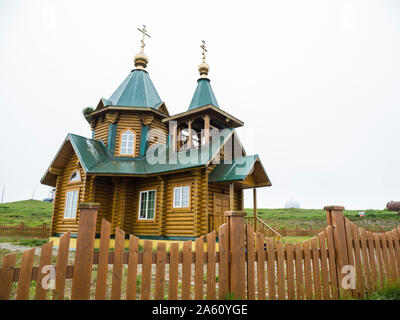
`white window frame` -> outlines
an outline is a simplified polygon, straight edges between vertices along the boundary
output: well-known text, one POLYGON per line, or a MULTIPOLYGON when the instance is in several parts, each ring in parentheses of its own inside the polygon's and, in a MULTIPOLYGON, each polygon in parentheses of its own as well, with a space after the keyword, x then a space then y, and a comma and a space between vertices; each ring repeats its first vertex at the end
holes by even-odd
POLYGON ((181 185, 183 186, 178 186, 174 187, 173 192, 173 208, 188 208, 190 205, 190 185, 181 185), (188 193, 187 204, 184 205, 183 200, 183 190, 184 188, 188 188, 188 193), (176 191, 179 190, 180 190, 179 199, 177 199, 176 198, 176 191), (178 205, 177 203, 176 199, 177 200, 178 200, 178 205))
POLYGON ((79 170, 74 170, 71 174, 70 176, 69 183, 72 183, 81 182, 81 175, 79 170), (73 179, 72 177, 74 173, 78 173, 77 174, 78 179, 74 180, 71 179, 73 179))
POLYGON ((120 149, 120 155, 124 155, 131 156, 135 154, 135 144, 136 134, 133 130, 129 129, 125 129, 121 134, 120 149), (132 143, 131 147, 129 144, 128 137, 125 145, 123 145, 124 141, 123 142, 124 135, 133 136, 133 138, 131 142, 132 143), (132 153, 128 153, 128 149, 132 149, 132 153), (129 134, 128 132, 129 130, 129 134))
POLYGON ((154 220, 155 218, 156 211, 157 197, 157 193, 155 189, 150 189, 152 190, 146 190, 140 191, 139 196, 138 220, 154 220), (148 202, 149 197, 148 196, 150 192, 154 192, 154 202, 153 217, 151 218, 148 217, 148 202), (144 218, 142 218, 140 214, 141 212, 142 198, 142 194, 145 194, 143 193, 147 193, 147 196, 145 206, 146 217, 144 218))
POLYGON ((64 212, 64 219, 76 219, 77 212, 78 208, 79 194, 79 189, 74 189, 66 192, 66 196, 64 212), (68 195, 72 195, 71 199, 68 195), (76 198, 73 197, 77 196, 76 197, 76 198))

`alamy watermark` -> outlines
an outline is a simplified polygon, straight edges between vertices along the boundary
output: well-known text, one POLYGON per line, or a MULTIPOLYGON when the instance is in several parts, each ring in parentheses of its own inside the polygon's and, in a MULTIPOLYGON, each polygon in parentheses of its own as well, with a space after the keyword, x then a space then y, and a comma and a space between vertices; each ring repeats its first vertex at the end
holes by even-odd
MULTIPOLYGON (((242 144, 237 135, 231 128, 219 129, 212 129, 207 133, 203 128, 200 132, 187 128, 177 130, 177 121, 169 121, 169 136, 163 130, 157 129, 150 129, 145 136, 147 148, 145 158, 148 164, 153 165, 162 165, 171 166, 171 169, 181 166, 199 166, 210 163, 215 164, 235 164, 234 170, 237 175, 249 173, 249 165, 255 160, 250 157, 243 157, 244 151, 242 144)), ((252 130, 243 131, 246 146, 254 147, 256 139, 255 132, 252 130)))
POLYGON ((346 265, 342 267, 341 272, 344 275, 341 281, 341 287, 344 289, 355 289, 356 287, 356 274, 355 267, 352 265, 346 265))

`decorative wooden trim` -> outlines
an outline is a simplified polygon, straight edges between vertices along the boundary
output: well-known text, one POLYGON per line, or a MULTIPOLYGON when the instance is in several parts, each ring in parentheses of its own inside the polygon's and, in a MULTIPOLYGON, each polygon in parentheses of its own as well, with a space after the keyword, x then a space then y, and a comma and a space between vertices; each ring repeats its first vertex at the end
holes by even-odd
POLYGON ((53 167, 50 167, 48 170, 48 172, 57 176, 59 176, 63 174, 63 170, 62 169, 58 169, 53 167))
POLYGON ((149 189, 147 189, 143 188, 142 190, 140 189, 137 191, 139 192, 138 197, 137 219, 137 222, 140 223, 145 222, 149 222, 153 223, 156 222, 157 206, 157 188, 149 189), (146 219, 140 218, 140 211, 141 197, 141 193, 147 191, 154 191, 155 193, 155 202, 154 211, 154 215, 153 219, 146 219))
POLYGON ((91 131, 94 131, 96 127, 97 123, 97 119, 92 119, 90 122, 91 131))
POLYGON ((153 122, 154 118, 154 115, 152 114, 145 114, 141 117, 141 121, 143 125, 149 125, 153 122))
POLYGON ((111 113, 107 113, 105 116, 106 121, 111 124, 115 124, 119 119, 119 113, 117 112, 113 112, 111 113))
POLYGON ((172 190, 171 203, 172 211, 177 212, 186 211, 184 212, 191 211, 191 207, 192 201, 191 202, 192 186, 192 182, 183 182, 179 183, 172 183, 171 186, 172 190), (188 206, 186 207, 174 207, 174 196, 175 194, 174 189, 177 187, 182 187, 184 186, 188 186, 189 188, 189 199, 188 206))
POLYGON ((169 116, 160 111, 150 107, 127 107, 113 106, 109 106, 93 112, 85 116, 85 119, 89 120, 94 116, 96 116, 101 114, 102 117, 104 117, 104 113, 108 111, 119 111, 128 112, 126 111, 135 112, 140 111, 147 112, 151 112, 160 116, 163 118, 169 116))
POLYGON ((122 129, 118 136, 119 136, 119 143, 118 143, 116 155, 122 157, 135 157, 136 155, 136 148, 137 132, 131 128, 125 128, 123 129, 122 129), (124 132, 129 131, 133 132, 134 136, 133 153, 132 155, 126 154, 121 154, 122 135, 124 132))

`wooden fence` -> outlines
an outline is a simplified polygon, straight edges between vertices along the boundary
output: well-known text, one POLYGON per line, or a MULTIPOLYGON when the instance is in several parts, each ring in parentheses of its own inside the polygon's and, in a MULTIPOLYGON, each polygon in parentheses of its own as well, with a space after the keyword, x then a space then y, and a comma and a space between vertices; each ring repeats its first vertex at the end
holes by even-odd
MULTIPOLYGON (((277 237, 278 234, 280 238, 281 237, 294 236, 296 237, 309 236, 311 237, 316 236, 324 230, 324 228, 314 229, 311 225, 307 228, 300 228, 297 226, 294 228, 278 228, 274 229, 272 226, 268 226, 275 231, 265 231, 266 237, 277 237)), ((390 230, 381 226, 377 226, 368 226, 367 230, 376 233, 384 233, 390 230)), ((246 215, 245 219, 246 223, 250 224, 254 228, 254 216, 248 217, 246 215)), ((263 219, 258 218, 259 222, 260 220, 266 223, 263 219)), ((262 231, 260 227, 258 231, 262 231)))
POLYGON ((114 251, 109 250, 111 227, 110 222, 102 220, 99 251, 94 250, 95 230, 98 206, 81 204, 76 252, 70 265, 69 250, 70 233, 61 236, 55 268, 55 288, 46 290, 40 285, 46 274, 41 272, 44 266, 51 265, 52 242, 43 245, 38 266, 34 266, 34 249, 23 252, 21 267, 16 267, 16 254, 5 255, 0 273, 0 299, 146 299, 229 299, 335 299, 345 296, 362 297, 382 284, 398 281, 400 274, 400 257, 399 228, 385 233, 373 233, 360 228, 342 216, 343 207, 326 207, 328 226, 317 236, 307 241, 295 244, 285 243, 272 238, 265 238, 261 232, 255 233, 252 226, 244 223, 244 212, 226 212, 227 222, 220 227, 218 241, 215 232, 191 241, 169 243, 168 249, 164 242, 158 242, 154 252, 152 241, 144 240, 142 249, 136 236, 130 235, 128 248, 124 248, 125 232, 116 228, 114 251), (341 272, 349 266, 354 272, 354 286, 347 288, 347 273, 341 272))
POLYGON ((45 223, 39 226, 28 226, 23 223, 19 223, 21 224, 13 226, 5 225, 0 225, 0 237, 27 237, 44 238, 48 238, 50 234, 50 227, 45 223))
POLYGON ((273 238, 277 240, 280 240, 282 236, 283 235, 271 226, 269 225, 263 220, 257 217, 254 220, 254 217, 247 217, 247 215, 244 219, 245 223, 250 225, 253 229, 255 232, 259 232, 263 234, 265 237, 269 237, 273 238))

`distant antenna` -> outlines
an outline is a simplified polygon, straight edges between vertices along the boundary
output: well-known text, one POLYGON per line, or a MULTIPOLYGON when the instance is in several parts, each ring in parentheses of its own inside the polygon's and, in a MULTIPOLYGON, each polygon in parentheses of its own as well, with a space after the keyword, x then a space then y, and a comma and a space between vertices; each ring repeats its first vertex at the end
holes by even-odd
POLYGON ((3 203, 4 198, 5 186, 4 184, 2 194, 2 198, 1 203, 3 203))
POLYGON ((31 197, 32 201, 35 193, 35 189, 33 189, 32 198, 31 197))

